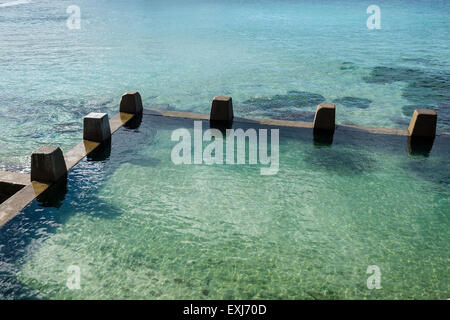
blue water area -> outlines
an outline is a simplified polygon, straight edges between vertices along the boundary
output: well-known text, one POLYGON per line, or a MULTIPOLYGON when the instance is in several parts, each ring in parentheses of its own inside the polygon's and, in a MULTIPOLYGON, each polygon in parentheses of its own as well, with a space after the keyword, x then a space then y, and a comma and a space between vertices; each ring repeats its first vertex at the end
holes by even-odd
POLYGON ((29 170, 29 154, 41 144, 59 144, 66 152, 81 138, 82 116, 90 112, 117 113, 119 97, 127 90, 139 90, 147 108, 167 108, 208 113, 212 97, 219 95, 232 95, 237 116, 268 117, 280 119, 310 121, 318 102, 334 102, 337 106, 337 122, 405 129, 414 108, 435 109, 438 113, 438 131, 449 131, 450 39, 449 1, 431 0, 381 0, 376 2, 381 11, 381 30, 368 30, 366 22, 370 15, 366 11, 370 3, 353 0, 276 0, 185 1, 123 0, 75 1, 29 0, 13 6, 4 6, 9 0, 0 0, 0 168, 25 171, 29 170), (66 10, 74 5, 80 8, 80 29, 69 29, 71 13, 66 10))
MULTIPOLYGON (((145 113, 140 127, 120 129, 108 144, 78 164, 69 174, 67 179, 35 201, 0 230, 0 298, 77 299, 448 299, 450 178, 448 168, 450 137, 436 137, 432 148, 416 148, 403 136, 373 134, 338 127, 333 138, 313 134, 310 129, 279 127, 279 172, 274 175, 261 175, 262 164, 243 164, 227 165, 187 164, 175 165, 171 160, 172 149, 178 142, 171 139, 174 130, 185 127, 193 138, 193 120, 166 118, 145 113), (367 282, 372 273, 370 266, 377 266, 380 277, 380 289, 369 289, 367 282), (79 269, 80 289, 67 286, 73 266, 79 269)), ((254 123, 235 122, 232 127, 257 130, 266 128, 254 123)), ((209 122, 202 122, 204 131, 210 127, 209 122)))

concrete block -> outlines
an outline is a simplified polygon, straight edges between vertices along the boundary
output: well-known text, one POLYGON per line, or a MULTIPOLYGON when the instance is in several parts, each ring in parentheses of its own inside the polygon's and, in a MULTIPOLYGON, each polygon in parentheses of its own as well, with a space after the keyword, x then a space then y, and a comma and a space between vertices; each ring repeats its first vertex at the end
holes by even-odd
POLYGON ((42 146, 34 151, 31 156, 31 181, 37 181, 56 182, 58 179, 67 174, 67 170, 63 154, 60 148, 55 146, 42 146))
POLYGON ((92 141, 97 142, 102 142, 111 138, 111 134, 108 116, 106 113, 90 113, 83 118, 83 139, 92 141))
POLYGON ((436 134, 437 115, 434 110, 416 109, 413 113, 408 129, 409 136, 416 137, 434 137, 436 134))
POLYGON ((232 97, 222 96, 215 96, 212 102, 210 114, 210 120, 213 121, 232 121, 234 117, 232 101, 232 97))
POLYGON ((313 126, 314 130, 333 131, 334 131, 335 127, 335 105, 333 104, 327 104, 323 103, 325 104, 320 104, 317 106, 316 113, 314 119, 313 126))
POLYGON ((143 109, 141 97, 139 93, 140 92, 133 91, 135 92, 127 92, 122 96, 120 104, 120 112, 130 113, 133 114, 137 114, 142 113, 143 109))

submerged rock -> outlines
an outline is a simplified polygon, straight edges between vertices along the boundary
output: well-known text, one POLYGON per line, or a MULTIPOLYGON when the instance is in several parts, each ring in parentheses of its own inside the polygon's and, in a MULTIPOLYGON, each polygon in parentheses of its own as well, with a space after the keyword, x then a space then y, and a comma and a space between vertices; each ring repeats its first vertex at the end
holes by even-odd
POLYGON ((343 62, 340 68, 340 70, 354 70, 358 69, 358 65, 357 67, 354 63, 350 62, 343 62))
POLYGON ((407 84, 402 90, 402 97, 410 103, 402 107, 402 113, 406 116, 411 116, 414 109, 426 109, 435 110, 438 115, 437 126, 446 131, 450 128, 450 73, 445 71, 424 71, 415 69, 400 67, 386 67, 378 66, 373 69, 369 76, 362 78, 368 83, 377 83, 384 84, 396 82, 404 82, 407 84))
POLYGON ((274 113, 266 114, 264 115, 269 116, 274 119, 298 121, 311 122, 314 120, 315 113, 313 112, 306 111, 290 110, 278 110, 274 113))
POLYGON ((236 108, 242 115, 254 117, 267 117, 281 120, 304 121, 313 121, 315 113, 311 111, 299 110, 300 108, 315 107, 319 104, 325 101, 325 97, 319 94, 301 91, 289 91, 283 95, 276 95, 269 97, 262 97, 252 98, 245 101, 236 108))
POLYGON ((245 101, 244 100, 244 104, 256 106, 262 109, 292 108, 299 108, 315 106, 325 101, 325 99, 322 95, 309 92, 299 91, 288 91, 287 94, 281 95, 276 95, 269 97, 262 97, 252 98, 245 101))
POLYGON ((367 109, 373 101, 365 98, 351 97, 346 97, 335 99, 334 98, 333 103, 338 104, 340 104, 346 107, 353 108, 367 109))
POLYGON ((412 79, 416 79, 421 77, 425 74, 422 71, 414 69, 409 68, 397 67, 392 67, 376 66, 371 72, 369 76, 363 78, 364 81, 368 83, 391 83, 401 81, 409 81, 412 79))
POLYGON ((420 109, 433 110, 438 114, 437 121, 437 126, 443 130, 448 130, 450 126, 450 102, 441 102, 434 106, 432 105, 406 105, 402 107, 402 114, 408 117, 411 117, 415 109, 420 109))

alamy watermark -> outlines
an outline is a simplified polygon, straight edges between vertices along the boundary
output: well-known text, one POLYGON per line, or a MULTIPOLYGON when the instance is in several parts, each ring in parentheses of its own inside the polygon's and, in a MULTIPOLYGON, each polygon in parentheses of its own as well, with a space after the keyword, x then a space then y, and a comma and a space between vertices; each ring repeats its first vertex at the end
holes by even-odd
POLYGON ((180 128, 173 131, 171 137, 171 141, 179 141, 172 149, 171 156, 172 162, 177 165, 186 164, 205 164, 209 165, 214 164, 225 164, 229 165, 236 164, 242 165, 246 164, 246 151, 248 148, 248 164, 254 165, 258 164, 267 166, 260 168, 260 175, 273 175, 277 173, 279 169, 279 129, 270 129, 270 157, 268 153, 268 129, 257 129, 250 128, 245 131, 242 129, 226 129, 225 138, 220 130, 213 128, 208 129, 203 132, 202 121, 194 121, 193 140, 189 130, 185 128, 180 128), (209 143, 203 149, 203 142, 209 143), (224 139, 226 153, 224 154, 224 139))
MULTIPOLYGON (((72 30, 77 29, 81 29, 81 10, 79 6, 75 5, 71 5, 66 9, 66 13, 69 15, 66 21, 67 28, 72 30)), ((371 15, 367 18, 366 24, 367 28, 371 30, 377 29, 381 29, 381 8, 377 5, 371 5, 366 9, 366 13, 371 15)), ((30 0, 15 0, 17 1, 12 1, 0 4, 0 7, 7 7, 30 3, 30 0)))
POLYGON ((67 20, 66 21, 67 28, 71 30, 77 29, 81 29, 81 10, 79 6, 75 5, 70 5, 66 10, 66 12, 69 16, 67 20))
POLYGON ((381 289, 381 271, 379 266, 375 265, 369 265, 367 269, 366 273, 370 275, 367 280, 367 288, 371 290, 376 289, 381 289))
POLYGON ((66 282, 66 285, 69 290, 77 290, 81 289, 81 271, 79 266, 75 265, 72 265, 68 267, 67 272, 69 276, 66 282))
POLYGON ((367 28, 371 30, 377 29, 381 29, 381 10, 379 6, 377 5, 371 5, 367 8, 366 12, 367 14, 371 14, 368 18, 366 22, 367 28))

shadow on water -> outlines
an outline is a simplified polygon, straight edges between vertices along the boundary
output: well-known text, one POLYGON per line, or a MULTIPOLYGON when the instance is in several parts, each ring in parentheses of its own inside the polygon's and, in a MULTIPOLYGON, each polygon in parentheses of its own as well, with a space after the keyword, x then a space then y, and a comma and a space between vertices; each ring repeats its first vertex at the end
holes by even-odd
POLYGON ((87 157, 87 161, 105 161, 109 159, 111 154, 111 138, 102 143, 102 144, 92 151, 87 157))
POLYGON ((314 146, 320 147, 321 146, 331 146, 333 142, 334 131, 330 132, 330 131, 319 130, 315 129, 314 131, 313 129, 313 140, 314 146))
POLYGON ((388 84, 396 82, 405 82, 406 86, 402 90, 402 97, 408 100, 409 104, 402 107, 402 114, 410 118, 414 109, 430 109, 435 110, 438 114, 438 126, 445 130, 449 130, 450 126, 450 73, 443 71, 431 71, 427 72, 416 69, 400 67, 392 67, 378 66, 373 68, 369 76, 363 78, 364 82, 379 84, 388 84))
POLYGON ((326 147, 324 149, 323 144, 314 148, 305 156, 304 161, 316 170, 324 170, 344 176, 355 175, 361 174, 375 170, 377 164, 375 160, 371 157, 356 150, 343 151, 326 147))
POLYGON ((420 155, 426 157, 428 157, 432 149, 435 138, 433 137, 430 138, 426 137, 408 137, 407 144, 409 153, 412 155, 420 155))
POLYGON ((450 172, 448 169, 448 160, 440 158, 431 158, 420 156, 414 155, 409 161, 404 164, 404 169, 407 171, 412 172, 420 178, 427 181, 435 183, 437 185, 443 187, 446 191, 450 186, 450 172))
POLYGON ((143 113, 138 113, 140 114, 137 114, 130 120, 124 125, 125 128, 131 130, 135 130, 139 128, 142 122, 143 117, 143 113))
POLYGON ((60 208, 64 201, 68 190, 67 187, 67 175, 58 180, 56 183, 51 186, 44 192, 36 198, 37 202, 43 207, 47 207, 60 208))

